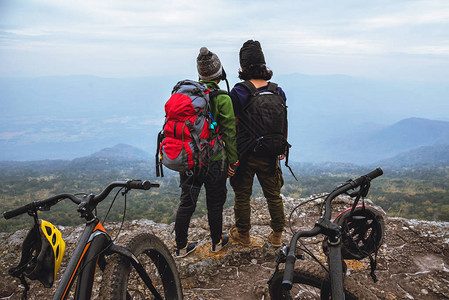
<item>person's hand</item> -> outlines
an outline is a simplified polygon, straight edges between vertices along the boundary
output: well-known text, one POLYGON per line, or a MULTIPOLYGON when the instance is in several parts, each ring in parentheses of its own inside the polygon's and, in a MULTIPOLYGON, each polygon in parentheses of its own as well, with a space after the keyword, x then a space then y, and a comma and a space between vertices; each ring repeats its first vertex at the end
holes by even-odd
POLYGON ((229 164, 227 173, 228 177, 231 177, 235 175, 235 172, 239 164, 239 161, 236 162, 232 164, 229 164))
POLYGON ((285 154, 281 154, 280 156, 279 154, 279 160, 283 160, 285 158, 285 154))
POLYGON ((229 164, 227 173, 228 177, 231 177, 235 175, 235 171, 232 167, 232 165, 230 165, 229 164))

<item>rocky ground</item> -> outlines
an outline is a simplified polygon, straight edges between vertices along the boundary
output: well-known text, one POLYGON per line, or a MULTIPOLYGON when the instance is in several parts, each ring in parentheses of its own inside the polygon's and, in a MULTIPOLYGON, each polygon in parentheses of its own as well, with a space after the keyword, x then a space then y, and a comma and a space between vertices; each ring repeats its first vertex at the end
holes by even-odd
MULTIPOLYGON (((366 299, 449 299, 449 223, 419 221, 385 216, 385 235, 384 242, 379 252, 376 274, 379 280, 376 284, 369 275, 369 260, 365 259, 361 261, 347 260, 348 276, 367 288, 371 294, 366 299)), ((266 241, 266 237, 270 231, 268 213, 264 198, 252 200, 252 247, 245 247, 232 243, 217 254, 210 252, 207 219, 203 217, 192 221, 189 239, 198 244, 198 249, 189 256, 176 260, 182 279, 185 299, 269 299, 267 282, 275 268, 276 251, 266 241)), ((19 299, 23 288, 18 280, 8 276, 8 269, 18 263, 20 256, 21 244, 28 230, 21 230, 14 233, 0 233, 0 299, 19 299)), ((157 224, 149 220, 127 221, 120 234, 119 240, 124 236, 138 232, 152 232, 163 240, 169 248, 173 249, 173 225, 157 224)), ((312 227, 319 215, 321 198, 300 206, 292 215, 294 230, 312 227)), ((67 244, 67 249, 58 278, 64 269, 76 241, 82 231, 83 227, 59 227, 67 244)), ((50 299, 51 290, 43 288, 39 282, 32 282, 28 299, 50 299)), ((324 256, 321 250, 322 238, 306 240, 310 247, 324 262, 324 256)), ((286 213, 288 218, 293 208, 311 198, 307 199, 284 199, 286 213)), ((335 200, 333 208, 337 211, 341 211, 350 206, 350 198, 342 197, 335 200)), ((233 223, 233 210, 229 209, 224 212, 226 231, 233 223)), ((110 223, 104 227, 115 236, 120 224, 110 223)), ((106 279, 98 272, 95 289, 106 279)), ((292 232, 287 227, 283 242, 288 242, 292 232)))

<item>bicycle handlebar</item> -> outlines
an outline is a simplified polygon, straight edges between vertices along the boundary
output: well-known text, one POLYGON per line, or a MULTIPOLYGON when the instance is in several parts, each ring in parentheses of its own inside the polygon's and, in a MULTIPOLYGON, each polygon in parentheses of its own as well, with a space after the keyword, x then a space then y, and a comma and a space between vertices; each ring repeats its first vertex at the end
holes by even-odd
MULTIPOLYGON (((60 201, 64 199, 69 199, 76 204, 80 204, 83 200, 72 194, 64 193, 65 194, 60 194, 41 200, 37 200, 27 204, 21 207, 8 211, 3 211, 3 216, 6 220, 20 215, 25 213, 34 211, 50 207, 56 204, 60 201)), ((99 203, 104 200, 115 187, 124 187, 130 189, 135 189, 148 190, 153 187, 159 187, 159 184, 154 184, 149 181, 133 180, 128 180, 124 181, 116 181, 111 183, 99 194, 94 196, 93 199, 95 205, 99 203)))
POLYGON ((383 170, 380 168, 376 168, 376 169, 366 174, 361 176, 357 179, 351 180, 342 185, 338 187, 328 195, 325 201, 325 207, 324 218, 330 220, 331 214, 331 201, 336 197, 348 191, 349 190, 354 189, 367 183, 383 174, 383 170))
MULTIPOLYGON (((294 266, 296 259, 295 251, 298 238, 315 236, 322 232, 322 228, 316 224, 315 227, 308 231, 302 231, 296 232, 294 236, 292 237, 288 254, 286 260, 282 285, 285 290, 290 290, 292 286, 294 266)), ((325 204, 325 210, 323 218, 324 219, 330 220, 331 214, 331 201, 337 196, 346 192, 351 189, 354 189, 367 183, 383 174, 383 170, 380 168, 376 168, 376 169, 354 180, 351 180, 341 186, 337 188, 326 197, 325 204)))

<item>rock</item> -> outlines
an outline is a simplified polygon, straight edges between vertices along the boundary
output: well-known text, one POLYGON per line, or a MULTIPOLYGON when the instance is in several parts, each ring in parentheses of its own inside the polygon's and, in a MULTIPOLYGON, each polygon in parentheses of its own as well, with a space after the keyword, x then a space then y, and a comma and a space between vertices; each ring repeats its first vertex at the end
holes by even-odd
MULTIPOLYGON (((369 289, 379 299, 423 299, 427 300, 449 298, 449 223, 411 220, 400 218, 391 218, 379 207, 375 207, 385 215, 385 234, 384 243, 378 253, 376 274, 379 280, 376 284, 369 275, 369 258, 359 261, 347 260, 348 276, 369 289)), ((267 282, 274 270, 277 251, 267 243, 266 238, 270 231, 268 209, 264 198, 256 198, 251 201, 252 214, 251 247, 246 247, 232 242, 220 252, 214 254, 210 250, 211 244, 206 216, 192 220, 189 232, 189 240, 197 244, 197 250, 185 258, 175 260, 183 282, 185 299, 269 299, 267 282)), ((14 279, 8 275, 8 269, 16 265, 20 258, 21 244, 29 230, 21 230, 14 233, 0 233, 1 242, 0 247, 0 298, 13 299, 19 298, 23 288, 18 280, 14 279)), ((291 226, 294 230, 311 228, 319 216, 323 195, 314 195, 305 199, 283 198, 287 221, 293 209, 291 226)), ((125 223, 118 239, 119 243, 124 237, 140 232, 150 232, 162 239, 173 252, 173 224, 159 224, 149 220, 133 220, 125 223)), ((59 227, 67 244, 66 252, 57 279, 58 281, 84 227, 59 227)), ((38 282, 31 282, 31 289, 28 295, 30 299, 48 299, 49 292, 38 282)), ((306 239, 308 246, 319 259, 325 262, 325 257, 321 250, 322 237, 306 239)), ((333 204, 333 216, 352 205, 351 198, 344 196, 336 199, 333 204)), ((224 232, 228 231, 234 222, 232 209, 226 209, 224 213, 224 232)), ((121 223, 106 223, 104 227, 113 237, 117 236, 121 223)), ((290 225, 287 224, 283 239, 286 244, 291 237, 290 225)), ((99 270, 96 280, 99 284, 106 279, 99 270)), ((95 294, 99 288, 94 288, 95 294)))

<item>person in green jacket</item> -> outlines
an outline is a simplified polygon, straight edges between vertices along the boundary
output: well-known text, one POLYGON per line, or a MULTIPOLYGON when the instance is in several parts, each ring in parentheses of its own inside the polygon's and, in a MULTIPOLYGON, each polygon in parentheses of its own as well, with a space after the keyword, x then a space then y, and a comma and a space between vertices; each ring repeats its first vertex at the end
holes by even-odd
MULTIPOLYGON (((227 192, 226 183, 227 177, 233 176, 235 167, 238 161, 236 141, 235 118, 231 99, 226 92, 215 93, 214 91, 219 90, 219 82, 227 78, 217 55, 206 48, 202 47, 197 58, 197 66, 200 82, 206 84, 214 96, 210 98, 210 112, 219 129, 218 133, 223 141, 224 149, 212 157, 207 167, 194 170, 193 174, 180 173, 180 184, 182 191, 175 221, 176 257, 183 257, 195 250, 195 244, 188 242, 188 230, 191 218, 195 210, 197 201, 202 185, 205 185, 207 212, 212 244, 211 251, 216 252, 221 250, 229 241, 229 237, 222 232, 223 220, 222 214, 227 192)), ((216 136, 217 132, 212 132, 212 137, 216 136)))

